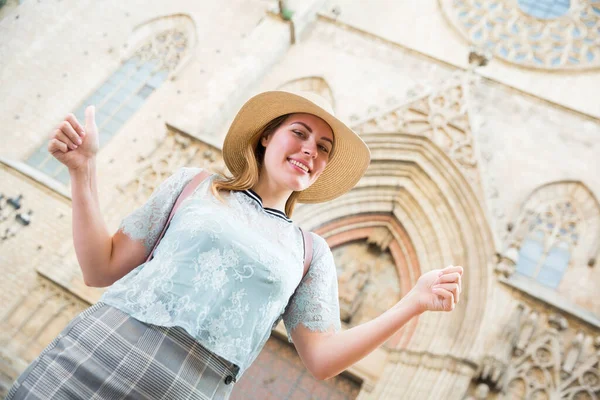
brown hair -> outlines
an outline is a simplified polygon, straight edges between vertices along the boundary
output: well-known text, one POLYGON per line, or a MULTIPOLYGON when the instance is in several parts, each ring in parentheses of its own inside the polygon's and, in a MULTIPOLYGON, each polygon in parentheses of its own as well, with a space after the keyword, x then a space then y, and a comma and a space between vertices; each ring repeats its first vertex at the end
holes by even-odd
MULTIPOLYGON (((265 148, 261 143, 261 139, 274 133, 291 114, 286 114, 272 120, 254 135, 250 139, 244 150, 245 167, 238 176, 218 178, 212 181, 211 191, 219 200, 224 201, 220 195, 220 191, 240 191, 249 189, 253 187, 258 183, 260 171, 264 160, 265 148)), ((287 201, 285 207, 285 212, 288 217, 291 217, 299 196, 300 192, 293 191, 287 201)))

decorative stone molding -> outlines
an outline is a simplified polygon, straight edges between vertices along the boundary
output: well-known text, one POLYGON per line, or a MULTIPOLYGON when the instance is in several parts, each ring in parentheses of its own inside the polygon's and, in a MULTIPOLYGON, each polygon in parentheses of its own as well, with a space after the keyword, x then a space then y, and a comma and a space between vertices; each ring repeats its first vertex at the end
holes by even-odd
POLYGON ((367 240, 367 243, 376 245, 382 252, 387 250, 394 239, 394 235, 387 229, 380 228, 378 229, 374 229, 373 231, 367 240))
POLYGON ((14 304, 10 305, 0 319, 0 347, 4 357, 8 357, 21 366, 33 360, 43 349, 62 329, 66 323, 78 313, 84 310, 89 304, 81 300, 59 286, 44 278, 38 276, 26 294, 15 300, 14 304))
POLYGON ((4 157, 0 157, 0 164, 3 164, 12 169, 24 175, 28 178, 48 188, 66 200, 71 200, 71 194, 66 186, 31 166, 21 161, 8 159, 4 157))
POLYGON ((518 252, 518 248, 512 243, 504 253, 499 255, 499 259, 495 269, 497 273, 504 277, 508 277, 512 275, 515 271, 519 256, 518 252))
POLYGON ((596 68, 600 66, 600 4, 597 0, 570 0, 571 6, 565 15, 552 19, 540 19, 526 13, 520 8, 517 0, 457 0, 447 1, 439 0, 440 8, 449 21, 468 42, 476 46, 490 50, 499 58, 516 65, 533 68, 556 70, 574 70, 596 68))
POLYGON ((549 399, 553 398, 584 399, 596 399, 600 394, 600 338, 597 331, 589 326, 573 323, 574 327, 570 328, 570 324, 564 316, 557 314, 549 314, 538 309, 518 304, 490 353, 484 358, 478 371, 476 381, 485 383, 503 399, 549 399))
POLYGON ((514 274, 508 278, 499 277, 499 282, 505 284, 514 289, 517 289, 523 293, 537 300, 545 303, 570 316, 597 328, 600 329, 600 317, 589 310, 585 309, 560 295, 553 289, 537 284, 527 277, 518 274, 514 274))
POLYGON ((467 387, 477 367, 473 361, 453 355, 446 351, 441 353, 425 351, 417 351, 406 349, 399 349, 391 352, 382 377, 372 393, 359 399, 365 400, 394 399, 458 399, 460 395, 467 387))
POLYGON ((476 370, 477 366, 471 361, 467 359, 463 359, 447 354, 436 354, 424 351, 411 351, 407 349, 398 349, 390 352, 389 361, 392 363, 399 363, 412 366, 417 366, 429 369, 442 370, 452 374, 457 374, 467 376, 471 376, 476 370))

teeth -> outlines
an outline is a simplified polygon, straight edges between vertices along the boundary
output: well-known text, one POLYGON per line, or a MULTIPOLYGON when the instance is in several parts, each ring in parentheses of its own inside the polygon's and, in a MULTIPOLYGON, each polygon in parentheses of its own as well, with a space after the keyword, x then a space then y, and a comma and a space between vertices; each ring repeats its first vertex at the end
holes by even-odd
POLYGON ((306 172, 308 172, 308 168, 304 165, 294 160, 290 160, 292 159, 288 160, 293 164, 299 167, 305 171, 306 172))

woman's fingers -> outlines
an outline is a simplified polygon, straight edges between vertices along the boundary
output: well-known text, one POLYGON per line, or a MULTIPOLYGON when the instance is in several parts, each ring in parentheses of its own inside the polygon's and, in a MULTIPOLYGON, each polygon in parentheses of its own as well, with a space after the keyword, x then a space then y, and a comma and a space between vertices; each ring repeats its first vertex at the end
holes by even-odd
POLYGON ((462 278, 460 274, 456 272, 445 274, 438 278, 437 283, 454 283, 458 284, 460 292, 462 289, 462 278))
POLYGON ((458 273, 462 275, 464 271, 463 267, 461 266, 453 266, 451 265, 441 270, 441 274, 452 273, 458 273))
POLYGON ((80 122, 79 122, 74 114, 70 113, 70 115, 69 113, 65 119, 65 120, 69 122, 72 126, 80 135, 84 135, 84 129, 80 122))
POLYGON ((72 125, 68 120, 64 120, 59 126, 60 131, 66 136, 73 145, 77 146, 81 144, 82 142, 81 138, 72 125))
POLYGON ((73 142, 63 131, 64 130, 57 130, 54 136, 54 138, 64 143, 68 146, 68 148, 72 150, 76 149, 79 146, 73 142))
POLYGON ((66 144, 55 138, 52 138, 49 142, 48 146, 48 150, 50 154, 54 154, 58 151, 65 153, 69 150, 66 144))
POLYGON ((456 303, 459 301, 460 289, 459 285, 456 283, 446 283, 444 284, 438 284, 433 286, 432 289, 444 289, 451 292, 456 303))
POLYGON ((441 288, 432 288, 433 292, 437 295, 443 298, 443 306, 444 310, 453 310, 455 305, 453 294, 449 291, 445 289, 441 288))

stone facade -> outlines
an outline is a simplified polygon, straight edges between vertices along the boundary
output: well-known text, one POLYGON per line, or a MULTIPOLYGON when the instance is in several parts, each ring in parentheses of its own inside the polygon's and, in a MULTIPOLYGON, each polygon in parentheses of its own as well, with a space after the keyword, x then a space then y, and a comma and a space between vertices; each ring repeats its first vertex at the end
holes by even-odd
MULTIPOLYGON (((600 43, 598 39, 600 2, 571 0, 565 14, 547 18, 536 16, 520 2, 507 0, 391 2, 376 0, 364 5, 349 0, 192 2, 188 0, 102 3, 88 1, 8 2, 0 12, 0 52, 0 89, 3 141, 0 147, 0 291, 0 394, 73 316, 98 299, 103 290, 84 285, 72 244, 70 188, 43 158, 48 134, 67 113, 80 111, 90 100, 106 111, 111 100, 99 100, 106 85, 127 62, 136 58, 139 67, 154 63, 167 79, 143 83, 136 95, 144 98, 111 134, 108 124, 118 120, 119 111, 109 112, 98 162, 99 199, 108 228, 114 233, 122 217, 141 204, 162 180, 180 166, 197 166, 224 173, 221 148, 228 125, 245 99, 263 90, 296 89, 315 91, 330 101, 337 115, 356 130, 370 147, 373 161, 363 179, 347 194, 329 203, 299 206, 293 219, 327 239, 337 261, 342 324, 345 330, 376 317, 409 291, 421 273, 451 264, 464 266, 463 294, 458 308, 449 314, 425 314, 409 322, 384 345, 335 379, 318 383, 303 369, 280 324, 255 364, 234 390, 235 399, 537 399, 552 398, 591 399, 600 397, 600 301, 598 297, 600 244, 600 101, 600 43)), ((126 96, 116 109, 126 111, 126 96)))

